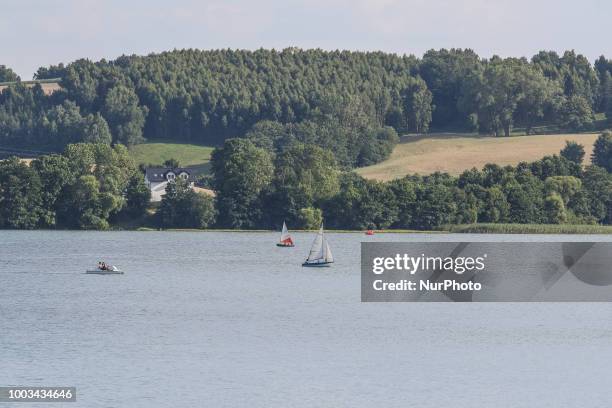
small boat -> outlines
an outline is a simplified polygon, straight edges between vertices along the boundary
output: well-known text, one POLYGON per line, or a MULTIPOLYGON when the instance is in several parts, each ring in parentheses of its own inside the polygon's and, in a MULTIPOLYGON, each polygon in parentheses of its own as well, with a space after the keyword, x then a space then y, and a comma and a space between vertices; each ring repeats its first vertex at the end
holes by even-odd
POLYGON ((107 266, 107 268, 106 269, 102 269, 98 268, 91 270, 86 270, 86 274, 110 275, 124 274, 125 273, 115 266, 107 266))
POLYGON ((287 227, 285 222, 283 222, 283 225, 280 240, 276 245, 279 247, 293 247, 295 246, 293 241, 290 235, 289 235, 287 227))
POLYGON ((374 235, 374 231, 372 230, 367 230, 365 234, 370 236, 373 235, 374 235))
POLYGON ((326 238, 323 232, 323 225, 321 225, 320 229, 317 235, 314 240, 308 257, 302 265, 304 267, 328 267, 334 262, 332 253, 326 238))

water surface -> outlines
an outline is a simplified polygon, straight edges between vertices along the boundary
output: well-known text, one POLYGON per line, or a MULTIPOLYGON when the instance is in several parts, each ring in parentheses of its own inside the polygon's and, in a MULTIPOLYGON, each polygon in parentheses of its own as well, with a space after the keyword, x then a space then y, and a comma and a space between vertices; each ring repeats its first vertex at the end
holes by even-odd
POLYGON ((612 376, 612 305, 605 303, 483 303, 463 304, 429 303, 360 303, 359 250, 361 241, 448 240, 611 240, 605 236, 524 236, 393 234, 328 234, 337 263, 326 269, 301 268, 314 234, 295 233, 296 248, 276 248, 277 233, 100 232, 0 231, 0 385, 48 385, 77 386, 77 403, 65 404, 71 407, 128 407, 132 408, 209 406, 214 407, 493 407, 608 407, 612 398, 609 380, 612 376), (121 276, 95 276, 82 273, 103 258, 128 272, 121 276))

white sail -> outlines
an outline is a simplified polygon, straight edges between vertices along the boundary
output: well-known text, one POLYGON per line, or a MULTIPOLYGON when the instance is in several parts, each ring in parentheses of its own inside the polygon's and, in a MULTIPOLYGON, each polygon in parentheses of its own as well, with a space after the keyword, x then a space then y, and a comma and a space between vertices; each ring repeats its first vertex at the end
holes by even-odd
POLYGON ((310 252, 306 261, 306 263, 330 263, 334 262, 332 253, 329 245, 324 235, 323 231, 323 227, 322 225, 319 231, 313 242, 310 252))
POLYGON ((287 227, 285 222, 283 222, 282 232, 281 233, 280 242, 282 242, 290 238, 287 227))
POLYGON ((325 262, 334 262, 333 255, 329 246, 329 244, 326 238, 324 236, 324 249, 325 247, 324 254, 324 258, 325 262))
POLYGON ((318 261, 324 259, 323 254, 323 227, 322 225, 319 231, 312 244, 310 252, 307 259, 307 262, 318 261))

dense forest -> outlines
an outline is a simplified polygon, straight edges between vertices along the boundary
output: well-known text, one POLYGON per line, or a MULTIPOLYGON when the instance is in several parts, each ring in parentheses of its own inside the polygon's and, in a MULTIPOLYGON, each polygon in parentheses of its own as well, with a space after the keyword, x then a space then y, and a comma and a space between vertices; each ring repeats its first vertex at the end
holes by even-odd
POLYGON ((183 50, 145 56, 124 56, 112 61, 81 61, 38 69, 36 80, 60 79, 61 90, 46 95, 40 85, 24 84, 11 69, 0 65, 0 147, 54 151, 27 164, 15 158, 0 161, 0 228, 67 228, 104 229, 127 223, 160 227, 277 228, 284 218, 292 227, 313 228, 324 220, 329 227, 347 229, 382 228, 435 229, 452 223, 612 224, 612 133, 604 131, 595 144, 591 164, 585 166, 583 146, 571 142, 557 155, 502 168, 494 163, 453 176, 447 174, 411 175, 387 183, 363 179, 350 169, 385 160, 404 132, 426 133, 432 129, 473 131, 504 137, 517 128, 528 134, 549 130, 598 130, 610 125, 612 114, 612 61, 601 56, 592 66, 586 58, 569 50, 560 56, 553 52, 541 52, 529 60, 514 58, 481 58, 470 50, 431 50, 421 58, 393 54, 290 49, 281 51, 183 50), (150 193, 126 147, 147 139, 187 141, 216 146, 211 159, 211 172, 205 181, 217 193, 215 198, 196 193, 183 182, 170 183, 155 215, 150 215, 150 193))
MULTIPOLYGON (((35 79, 59 78, 62 90, 46 96, 39 86, 28 87, 18 82, 5 88, 0 95, 0 145, 60 151, 68 144, 82 142, 136 144, 146 139, 180 140, 220 146, 228 138, 249 137, 258 145, 280 150, 294 142, 316 145, 331 150, 340 167, 347 168, 375 163, 387 157, 401 132, 426 132, 430 129, 478 131, 482 133, 508 136, 516 126, 528 133, 537 132, 540 125, 554 126, 561 130, 591 130, 595 128, 595 113, 606 112, 612 119, 612 61, 602 56, 593 65, 583 56, 569 50, 562 55, 544 50, 531 58, 482 58, 469 49, 431 50, 421 58, 374 52, 325 51, 290 48, 281 51, 269 50, 179 50, 144 56, 123 56, 111 61, 78 60, 69 64, 39 68, 35 79)), ((20 79, 8 68, 0 65, 0 83, 20 79)))

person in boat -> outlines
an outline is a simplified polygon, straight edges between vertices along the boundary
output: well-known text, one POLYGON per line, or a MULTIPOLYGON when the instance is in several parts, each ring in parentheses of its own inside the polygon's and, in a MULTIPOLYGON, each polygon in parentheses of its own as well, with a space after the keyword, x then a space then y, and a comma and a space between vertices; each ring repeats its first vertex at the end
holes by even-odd
POLYGON ((103 270, 107 270, 107 266, 106 266, 105 262, 101 262, 101 268, 99 269, 103 270))

